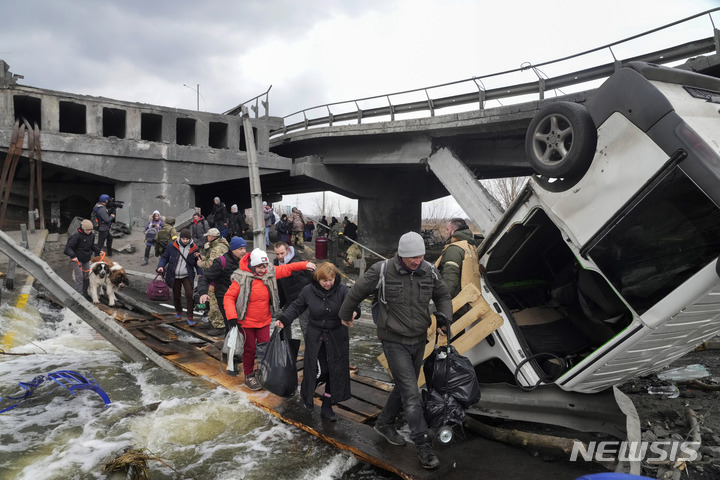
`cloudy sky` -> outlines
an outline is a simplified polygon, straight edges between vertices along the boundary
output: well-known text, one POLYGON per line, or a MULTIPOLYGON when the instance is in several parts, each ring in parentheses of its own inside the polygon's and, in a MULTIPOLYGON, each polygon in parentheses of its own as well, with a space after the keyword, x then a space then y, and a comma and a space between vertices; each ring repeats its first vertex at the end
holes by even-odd
MULTIPOLYGON (((523 62, 537 64, 607 44, 719 6, 720 0, 606 0, 602 2, 555 0, 534 1, 460 0, 260 0, 153 0, 55 0, 2 1, 3 20, 0 30, 0 58, 8 63, 12 72, 24 76, 20 84, 56 90, 187 109, 196 109, 196 88, 199 84, 201 111, 223 112, 267 90, 270 85, 270 115, 285 116, 307 107, 429 86, 520 67, 523 62)), ((707 15, 684 27, 650 38, 648 51, 712 35, 712 23, 707 15)), ((714 22, 720 26, 720 12, 713 14, 714 22)), ((618 47, 616 55, 626 54, 618 47)))

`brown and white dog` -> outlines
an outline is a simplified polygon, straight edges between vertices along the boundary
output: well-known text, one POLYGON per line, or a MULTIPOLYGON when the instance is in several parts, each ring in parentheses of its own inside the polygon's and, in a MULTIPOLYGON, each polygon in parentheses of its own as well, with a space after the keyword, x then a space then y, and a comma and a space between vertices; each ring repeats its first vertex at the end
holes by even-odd
POLYGON ((99 295, 103 288, 108 297, 108 306, 115 306, 115 288, 122 290, 129 282, 125 271, 121 265, 103 256, 96 256, 91 259, 89 279, 89 293, 92 299, 93 303, 99 303, 99 295))

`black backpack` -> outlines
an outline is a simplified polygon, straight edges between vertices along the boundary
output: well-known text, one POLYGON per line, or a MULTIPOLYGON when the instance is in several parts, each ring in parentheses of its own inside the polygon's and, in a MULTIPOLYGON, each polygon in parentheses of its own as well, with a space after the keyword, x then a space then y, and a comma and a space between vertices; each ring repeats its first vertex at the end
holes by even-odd
POLYGON ((91 213, 90 220, 92 223, 94 231, 99 229, 99 220, 97 216, 97 211, 99 207, 96 206, 92 211, 91 213))

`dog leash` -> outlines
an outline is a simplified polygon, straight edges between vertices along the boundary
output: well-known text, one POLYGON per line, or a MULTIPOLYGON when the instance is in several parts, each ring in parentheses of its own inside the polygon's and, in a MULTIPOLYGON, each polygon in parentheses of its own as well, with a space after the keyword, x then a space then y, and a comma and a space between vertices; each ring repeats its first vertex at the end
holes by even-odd
MULTIPOLYGON (((106 263, 104 260, 105 256, 105 252, 101 250, 100 255, 100 259, 98 263, 106 263)), ((75 260, 78 265, 80 266, 80 270, 83 272, 89 272, 93 269, 85 270, 82 268, 82 263, 78 260, 75 260)))

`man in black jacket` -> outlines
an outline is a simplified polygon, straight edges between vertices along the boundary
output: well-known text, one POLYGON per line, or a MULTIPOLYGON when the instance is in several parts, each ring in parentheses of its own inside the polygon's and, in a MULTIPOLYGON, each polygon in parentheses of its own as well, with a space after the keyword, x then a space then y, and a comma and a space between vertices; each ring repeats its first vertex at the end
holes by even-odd
POLYGON ((200 296, 199 303, 205 303, 208 299, 208 290, 210 283, 214 282, 215 294, 219 308, 225 322, 225 334, 229 331, 223 300, 226 293, 232 282, 232 274, 238 268, 240 259, 246 254, 246 244, 245 240, 239 237, 233 237, 230 242, 230 250, 214 260, 210 267, 204 270, 198 281, 197 292, 200 296))
MULTIPOLYGON (((298 297, 303 287, 311 282, 311 275, 307 270, 297 272, 293 272, 291 276, 277 280, 279 290, 280 306, 284 310, 298 297)), ((273 262, 275 266, 282 264, 287 264, 296 262, 300 262, 306 260, 292 247, 285 242, 281 241, 274 244, 274 250, 276 257, 273 262)), ((299 315, 302 334, 305 335, 308 321, 308 309, 299 315)), ((291 337, 291 329, 287 329, 286 333, 291 337)))
POLYGON ((226 238, 228 234, 228 213, 226 205, 222 202, 221 202, 219 197, 215 197, 211 215, 212 215, 214 222, 214 227, 219 229, 222 237, 226 238))
POLYGON ((99 255, 101 251, 99 247, 95 242, 95 236, 91 220, 82 220, 80 228, 68 240, 64 250, 64 254, 70 257, 70 266, 73 273, 74 289, 82 295, 86 295, 89 282, 89 271, 90 259, 95 255, 99 255))
POLYGON ((98 230, 98 247, 101 249, 106 242, 106 255, 111 258, 112 255, 112 248, 113 238, 110 231, 112 223, 115 222, 115 214, 108 213, 107 205, 110 199, 110 196, 106 194, 102 194, 99 198, 98 202, 94 207, 90 219, 95 221, 94 229, 98 230))
POLYGON ((394 258, 376 263, 351 288, 340 309, 339 316, 342 321, 350 321, 355 307, 369 295, 375 293, 378 304, 373 306, 373 318, 377 326, 377 335, 381 342, 395 385, 373 428, 392 445, 402 445, 406 443, 404 437, 397 432, 394 425, 399 413, 403 409, 422 466, 429 469, 439 467, 439 461, 433 452, 417 383, 427 339, 427 330, 431 325, 429 302, 433 301, 438 312, 448 319, 452 317, 452 301, 448 290, 435 266, 424 260, 425 250, 424 240, 418 233, 408 232, 400 238, 397 254, 394 258))

